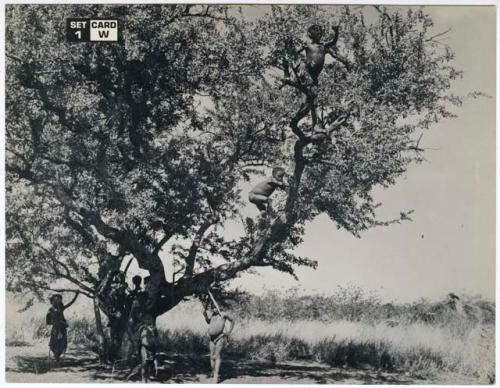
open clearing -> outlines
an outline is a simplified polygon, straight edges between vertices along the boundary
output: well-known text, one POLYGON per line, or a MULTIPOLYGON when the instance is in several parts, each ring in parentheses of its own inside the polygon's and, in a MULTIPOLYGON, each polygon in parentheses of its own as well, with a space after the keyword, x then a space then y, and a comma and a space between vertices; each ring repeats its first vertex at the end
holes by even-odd
MULTIPOLYGON (((222 383, 243 384, 432 384, 444 384, 452 382, 452 376, 445 376, 430 380, 408 375, 404 373, 393 373, 381 372, 371 369, 364 370, 332 367, 324 363, 293 361, 274 363, 267 361, 237 360, 225 359, 222 368, 222 383)), ((117 367, 99 365, 95 354, 70 347, 65 357, 58 365, 48 361, 47 344, 39 342, 31 346, 6 347, 6 378, 8 382, 41 383, 123 383, 128 370, 117 367)), ((207 375, 209 368, 208 355, 190 356, 169 353, 160 355, 159 383, 211 383, 207 375)), ((133 381, 139 381, 138 376, 133 381)))

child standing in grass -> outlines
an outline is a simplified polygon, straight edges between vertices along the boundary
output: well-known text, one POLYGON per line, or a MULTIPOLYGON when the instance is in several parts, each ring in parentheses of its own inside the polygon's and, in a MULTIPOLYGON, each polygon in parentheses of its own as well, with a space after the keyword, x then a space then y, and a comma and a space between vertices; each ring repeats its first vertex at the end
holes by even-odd
POLYGON ((78 292, 75 292, 75 296, 68 304, 64 305, 61 293, 50 296, 50 300, 51 306, 46 316, 46 323, 52 326, 49 344, 49 347, 54 356, 56 361, 59 361, 61 355, 66 352, 67 346, 67 329, 68 325, 64 315, 64 310, 70 307, 76 300, 79 294, 78 292))
POLYGON ((138 331, 140 338, 140 348, 141 370, 142 382, 149 382, 153 374, 157 379, 158 369, 157 351, 158 333, 155 323, 155 319, 150 315, 148 314, 144 316, 143 322, 138 329, 138 331))
POLYGON ((221 362, 221 353, 227 341, 227 339, 234 327, 234 319, 230 315, 220 311, 217 307, 212 304, 206 303, 203 310, 203 314, 207 323, 209 326, 208 330, 210 341, 210 360, 212 372, 213 383, 217 385, 219 378, 219 373, 221 362))

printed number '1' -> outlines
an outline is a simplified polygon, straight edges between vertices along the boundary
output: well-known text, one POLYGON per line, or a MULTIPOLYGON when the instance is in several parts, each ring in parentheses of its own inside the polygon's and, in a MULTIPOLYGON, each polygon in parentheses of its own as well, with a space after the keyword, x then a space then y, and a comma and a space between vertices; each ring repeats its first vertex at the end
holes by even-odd
POLYGON ((75 35, 77 35, 78 39, 81 39, 81 31, 77 31, 76 30, 75 35))

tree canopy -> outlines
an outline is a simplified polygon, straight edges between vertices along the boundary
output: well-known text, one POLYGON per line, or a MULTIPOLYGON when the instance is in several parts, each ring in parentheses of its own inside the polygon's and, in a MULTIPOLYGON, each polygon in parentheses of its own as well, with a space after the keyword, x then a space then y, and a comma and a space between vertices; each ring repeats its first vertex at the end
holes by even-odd
POLYGON ((107 275, 121 267, 124 257, 134 257, 141 268, 150 271, 152 291, 148 302, 155 315, 163 314, 187 296, 202 292, 212 283, 224 282, 253 267, 268 266, 294 275, 296 265, 316 266, 315 261, 292 253, 302 240, 305 224, 324 212, 338 226, 357 236, 366 229, 408 218, 405 212, 393 220, 377 220, 372 188, 393 185, 410 164, 421 161, 420 132, 443 118, 452 117, 449 108, 462 102, 449 92, 452 81, 462 74, 453 67, 453 52, 432 35, 432 19, 421 9, 374 8, 369 18, 364 7, 278 6, 266 7, 266 13, 252 20, 235 6, 187 5, 17 5, 6 7, 7 282, 12 291, 54 289, 53 280, 66 279, 93 298, 107 275), (290 47, 300 48, 307 42, 307 28, 314 23, 323 27, 327 41, 335 24, 340 26, 336 51, 343 60, 328 60, 321 74, 316 98, 321 120, 332 134, 322 142, 312 141, 310 120, 293 121, 303 95, 299 89, 283 82, 283 60, 294 60, 290 47), (271 166, 284 166, 288 175, 288 192, 275 195, 273 221, 262 231, 253 220, 241 216, 247 193, 242 192, 242 183, 269 172, 271 166), (64 35, 65 19, 73 17, 118 17, 123 23, 123 42, 114 44, 66 43, 64 35), (170 241, 180 241, 165 255, 181 269, 174 282, 167 281, 160 251, 170 241), (225 232, 227 223, 240 220, 246 233, 230 240, 225 232))

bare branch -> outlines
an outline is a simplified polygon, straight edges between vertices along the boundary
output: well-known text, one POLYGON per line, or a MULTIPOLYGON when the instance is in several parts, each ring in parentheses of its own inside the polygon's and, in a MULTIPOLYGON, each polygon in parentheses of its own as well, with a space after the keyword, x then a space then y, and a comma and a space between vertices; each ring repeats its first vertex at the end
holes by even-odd
POLYGON ((124 270, 123 271, 125 275, 127 273, 130 266, 134 259, 134 257, 132 257, 127 264, 124 270))
POLYGON ((445 35, 452 30, 450 29, 452 28, 450 28, 446 30, 430 37, 425 40, 425 42, 433 41, 435 38, 445 35))
POLYGON ((62 293, 67 292, 76 293, 80 293, 86 296, 91 299, 94 299, 95 296, 88 293, 84 291, 75 289, 59 288, 55 288, 34 282, 26 282, 26 284, 28 284, 35 288, 41 289, 54 292, 62 293))
POLYGON ((373 6, 379 13, 385 17, 390 21, 392 22, 392 20, 388 13, 387 13, 384 8, 384 10, 382 10, 380 6, 376 5, 373 5, 373 6))
POLYGON ((162 248, 170 239, 173 235, 173 233, 169 232, 171 233, 165 233, 165 235, 163 237, 157 244, 153 251, 153 254, 156 255, 160 252, 162 248))
POLYGON ((423 152, 426 150, 424 149, 419 147, 419 144, 423 136, 423 133, 422 133, 419 138, 415 146, 410 146, 409 145, 408 150, 412 150, 418 152, 423 152))
POLYGON ((166 23, 170 24, 177 20, 181 18, 190 17, 195 17, 208 18, 216 20, 227 20, 227 17, 217 17, 210 13, 210 5, 205 6, 207 7, 202 6, 202 11, 195 13, 191 13, 190 10, 197 4, 187 4, 182 12, 178 14, 171 17, 166 23))

